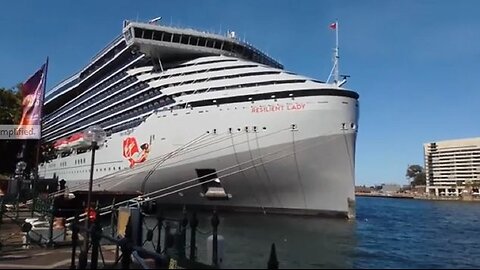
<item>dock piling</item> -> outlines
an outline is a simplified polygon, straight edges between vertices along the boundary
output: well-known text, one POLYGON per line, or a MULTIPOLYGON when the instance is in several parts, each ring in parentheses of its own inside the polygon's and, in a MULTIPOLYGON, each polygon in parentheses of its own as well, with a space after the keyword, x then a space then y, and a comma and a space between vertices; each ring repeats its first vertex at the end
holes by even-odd
POLYGON ((78 218, 79 218, 77 213, 75 213, 75 216, 73 222, 71 226, 72 234, 72 245, 71 264, 70 269, 76 269, 75 261, 76 259, 76 248, 78 244, 78 235, 79 231, 78 224, 78 218))
POLYGON ((133 251, 131 246, 133 241, 131 238, 132 236, 132 228, 131 219, 130 217, 125 230, 125 236, 122 240, 121 248, 122 252, 122 256, 121 265, 122 269, 130 269, 131 257, 133 251))
POLYGON ((190 237, 190 254, 189 258, 191 261, 195 261, 196 259, 196 230, 198 226, 199 222, 197 218, 196 212, 194 211, 191 218, 190 223, 191 236, 190 237))
POLYGON ((216 210, 214 210, 213 215, 211 220, 211 224, 213 228, 212 235, 213 233, 212 253, 212 265, 216 267, 218 266, 218 226, 220 222, 216 210))

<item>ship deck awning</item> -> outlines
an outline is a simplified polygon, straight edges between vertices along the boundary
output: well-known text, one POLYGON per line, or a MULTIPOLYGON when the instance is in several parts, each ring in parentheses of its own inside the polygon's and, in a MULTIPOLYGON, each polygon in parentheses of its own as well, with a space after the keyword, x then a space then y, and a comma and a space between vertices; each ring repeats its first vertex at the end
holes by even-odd
POLYGON ((235 38, 203 32, 191 29, 183 29, 135 22, 131 22, 125 26, 123 31, 125 40, 129 46, 138 46, 139 50, 150 56, 170 58, 172 57, 197 55, 226 55, 245 59, 267 65, 275 68, 284 69, 282 65, 264 53, 247 43, 242 42, 235 38))

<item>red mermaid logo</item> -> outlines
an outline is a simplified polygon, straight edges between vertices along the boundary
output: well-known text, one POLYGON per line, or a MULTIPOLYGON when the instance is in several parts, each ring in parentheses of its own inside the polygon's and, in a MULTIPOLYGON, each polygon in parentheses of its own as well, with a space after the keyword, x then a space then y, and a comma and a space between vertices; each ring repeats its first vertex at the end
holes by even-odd
POLYGON ((130 168, 132 168, 138 163, 143 163, 147 158, 150 151, 149 144, 147 143, 142 144, 139 150, 138 144, 135 138, 136 137, 128 137, 123 140, 123 155, 130 163, 130 168))

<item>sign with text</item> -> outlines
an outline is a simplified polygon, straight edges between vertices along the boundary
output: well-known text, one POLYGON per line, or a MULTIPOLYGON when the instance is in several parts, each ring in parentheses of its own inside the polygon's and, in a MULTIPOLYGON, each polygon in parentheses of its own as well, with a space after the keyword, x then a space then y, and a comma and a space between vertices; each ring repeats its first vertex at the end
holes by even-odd
POLYGON ((41 126, 39 125, 0 125, 0 139, 4 140, 27 139, 36 139, 40 138, 41 134, 41 126))
POLYGON ((285 104, 277 104, 259 105, 251 106, 251 112, 254 113, 266 113, 270 112, 291 111, 295 111, 304 110, 307 104, 303 103, 287 103, 285 104))

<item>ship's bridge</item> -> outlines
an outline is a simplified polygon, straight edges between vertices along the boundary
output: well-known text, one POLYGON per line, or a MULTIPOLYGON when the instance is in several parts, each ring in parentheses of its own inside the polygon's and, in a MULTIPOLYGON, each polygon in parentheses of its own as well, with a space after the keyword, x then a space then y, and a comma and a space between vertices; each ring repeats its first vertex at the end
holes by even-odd
POLYGON ((213 34, 191 29, 177 28, 153 24, 127 21, 124 24, 123 34, 128 46, 134 47, 151 57, 159 59, 160 61, 179 60, 179 55, 188 59, 197 56, 217 55, 221 54, 245 59, 267 65, 276 68, 283 69, 282 65, 248 43, 242 42, 236 38, 233 32, 229 32, 228 36, 213 34))

